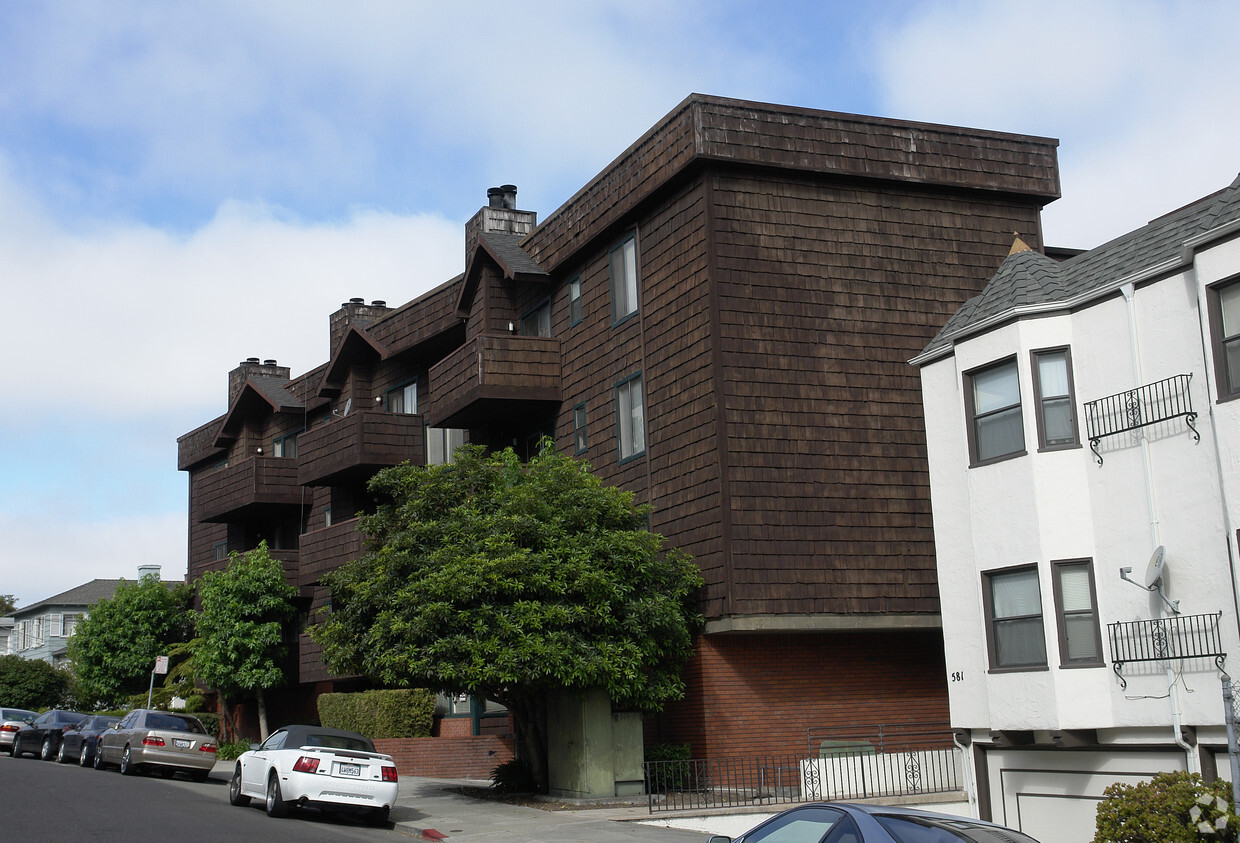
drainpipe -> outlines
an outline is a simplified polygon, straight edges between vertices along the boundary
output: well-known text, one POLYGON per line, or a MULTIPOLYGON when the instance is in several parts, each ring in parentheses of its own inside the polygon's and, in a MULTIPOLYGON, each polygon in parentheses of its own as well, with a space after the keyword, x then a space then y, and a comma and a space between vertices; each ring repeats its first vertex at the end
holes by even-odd
POLYGON ((961 730, 952 729, 952 735, 953 743, 961 754, 961 768, 963 773, 966 795, 969 806, 969 816, 979 819, 977 790, 974 784, 975 776, 972 753, 966 745, 960 740, 961 730))
MULTIPOLYGON (((1168 698, 1171 710, 1173 739, 1184 752, 1189 773, 1201 773, 1200 759, 1197 749, 1189 744, 1183 737, 1181 711, 1178 689, 1178 679, 1173 670, 1169 666, 1164 670, 1168 681, 1168 698)), ((1150 534, 1152 547, 1158 547, 1161 543, 1156 499, 1152 471, 1152 465, 1148 439, 1142 427, 1140 432, 1142 459, 1145 481, 1150 534)), ((1144 381, 1140 359, 1134 296, 1135 288, 1132 282, 1121 286, 1120 290, 1126 302, 1128 313, 1130 348, 1135 384, 1139 387, 1144 381)), ((1165 619, 1168 615, 1164 600, 1159 599, 1159 617, 1165 619)))

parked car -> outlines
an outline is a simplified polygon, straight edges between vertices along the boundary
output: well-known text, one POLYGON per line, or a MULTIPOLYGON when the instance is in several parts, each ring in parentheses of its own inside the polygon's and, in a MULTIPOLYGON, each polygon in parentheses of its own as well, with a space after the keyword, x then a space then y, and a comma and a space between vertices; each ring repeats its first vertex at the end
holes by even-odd
POLYGON ((36 712, 14 708, 0 708, 0 751, 12 755, 15 737, 18 732, 28 727, 30 723, 38 716, 36 712))
POLYGON ((75 725, 86 718, 87 714, 66 710, 53 709, 39 715, 29 724, 29 728, 22 729, 15 733, 13 754, 16 758, 28 753, 44 760, 51 760, 55 757, 64 729, 75 725))
POLYGON ((981 820, 943 814, 911 808, 849 803, 813 803, 795 807, 774 816, 734 839, 723 836, 711 836, 706 843, 787 843, 813 841, 817 843, 958 843, 963 840, 979 843, 1038 843, 1034 839, 1021 832, 981 820))
POLYGON ((208 734, 199 720, 191 715, 146 709, 135 709, 124 716, 117 726, 103 731, 98 737, 93 766, 98 769, 115 764, 123 775, 131 775, 146 770, 170 776, 179 770, 197 781, 205 781, 215 763, 218 748, 215 739, 208 734))
POLYGON ((76 759, 81 766, 89 766, 93 760, 97 740, 100 733, 117 725, 120 721, 120 717, 109 715, 92 715, 87 717, 78 724, 64 730, 56 756, 57 763, 67 763, 76 759))
POLYGON ((260 745, 255 744, 238 758, 230 783, 229 794, 230 803, 237 806, 249 805, 251 798, 263 799, 267 815, 275 817, 285 817, 290 806, 307 807, 343 813, 361 813, 370 824, 385 825, 397 797, 398 785, 397 768, 391 756, 376 752, 371 740, 356 732, 306 725, 288 725, 274 732, 260 745))
POLYGON ((17 732, 29 727, 30 723, 38 716, 37 712, 15 708, 0 708, 0 752, 12 754, 15 736, 17 732))

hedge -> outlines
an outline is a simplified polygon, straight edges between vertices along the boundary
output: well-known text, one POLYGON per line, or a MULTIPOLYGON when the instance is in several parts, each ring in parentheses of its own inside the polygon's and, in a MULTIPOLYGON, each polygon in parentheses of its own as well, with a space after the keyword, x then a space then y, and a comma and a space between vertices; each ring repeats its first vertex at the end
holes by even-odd
POLYGON ((423 689, 375 690, 356 693, 332 693, 320 695, 316 703, 321 725, 355 731, 374 739, 389 738, 426 737, 431 735, 436 697, 433 692, 423 689))

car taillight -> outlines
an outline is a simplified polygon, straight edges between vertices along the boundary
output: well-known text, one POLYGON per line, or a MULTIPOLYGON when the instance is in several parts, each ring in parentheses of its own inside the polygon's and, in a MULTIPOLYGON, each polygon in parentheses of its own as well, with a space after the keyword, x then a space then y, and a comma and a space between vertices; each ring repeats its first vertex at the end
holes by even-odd
POLYGON ((381 771, 382 781, 387 782, 398 782, 398 774, 396 766, 382 766, 381 771))
POLYGON ((213 753, 217 753, 217 745, 209 743, 204 743, 198 749, 203 752, 213 753))
POLYGON ((149 736, 142 739, 142 744, 145 746, 154 746, 159 747, 166 746, 163 738, 149 736))
POLYGON ((316 773, 319 765, 319 759, 315 757, 305 756, 301 756, 295 764, 293 768, 294 771, 304 773, 316 773))
POLYGON ((15 732, 20 731, 20 727, 10 724, 5 724, 2 726, 0 726, 0 731, 9 732, 15 732))

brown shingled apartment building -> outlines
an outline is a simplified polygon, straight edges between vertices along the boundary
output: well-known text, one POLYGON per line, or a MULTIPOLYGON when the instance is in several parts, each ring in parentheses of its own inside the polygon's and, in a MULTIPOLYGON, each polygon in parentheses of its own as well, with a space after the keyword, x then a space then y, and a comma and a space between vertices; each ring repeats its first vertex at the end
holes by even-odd
MULTIPOLYGON (((299 591, 305 616, 326 604, 319 577, 361 551, 355 514, 370 505, 364 482, 383 465, 442 461, 463 440, 528 453, 544 433, 653 508, 649 527, 693 555, 707 579, 702 610, 708 622, 688 671, 687 699, 646 721, 646 741, 690 742, 696 758, 805 751, 808 735, 933 721, 946 728, 948 714, 919 378, 911 360, 964 301, 980 291, 1018 233, 1035 248, 1041 248, 1040 208, 1060 194, 1054 140, 692 95, 543 222, 517 206, 515 187, 496 188, 465 230, 465 274, 398 308, 354 298, 331 316, 328 362, 294 378, 274 361, 248 360, 229 375, 228 412, 179 439, 179 467, 190 474, 189 569, 191 580, 266 538, 299 591)), ((294 684, 271 702, 276 718, 307 713, 314 692, 349 687, 327 673, 306 635, 299 635, 294 684)))

